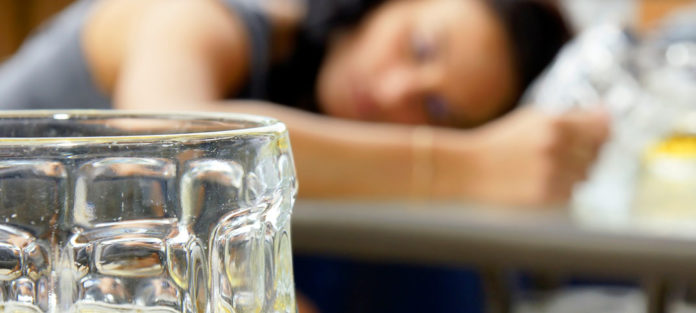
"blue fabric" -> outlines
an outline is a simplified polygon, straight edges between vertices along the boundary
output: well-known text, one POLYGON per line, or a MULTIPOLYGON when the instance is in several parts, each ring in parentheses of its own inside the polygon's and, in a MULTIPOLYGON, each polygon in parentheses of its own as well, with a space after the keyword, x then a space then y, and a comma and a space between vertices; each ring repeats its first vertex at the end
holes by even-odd
POLYGON ((475 272, 465 269, 394 264, 382 264, 357 262, 341 259, 321 257, 295 256, 294 260, 295 276, 297 290, 314 302, 322 313, 384 313, 427 312, 450 313, 483 313, 485 300, 480 279, 475 272))

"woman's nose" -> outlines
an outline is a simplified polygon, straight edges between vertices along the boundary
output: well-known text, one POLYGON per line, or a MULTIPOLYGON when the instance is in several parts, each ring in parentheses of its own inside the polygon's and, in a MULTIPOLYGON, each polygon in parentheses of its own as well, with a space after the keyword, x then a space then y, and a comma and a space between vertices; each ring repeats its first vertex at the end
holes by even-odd
POLYGON ((372 87, 375 103, 383 110, 390 110, 399 108, 413 102, 419 95, 423 93, 424 85, 418 78, 418 74, 413 70, 402 68, 397 68, 386 71, 383 75, 376 78, 372 87))

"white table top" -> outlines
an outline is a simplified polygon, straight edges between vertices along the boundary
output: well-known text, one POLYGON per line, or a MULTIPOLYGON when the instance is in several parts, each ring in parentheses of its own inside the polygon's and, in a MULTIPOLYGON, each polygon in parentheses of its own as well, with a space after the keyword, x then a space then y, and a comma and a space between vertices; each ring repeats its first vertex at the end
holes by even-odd
POLYGON ((615 276, 668 277, 696 276, 696 223, 681 221, 647 223, 636 220, 627 220, 621 223, 614 221, 610 224, 598 217, 596 221, 581 221, 564 209, 531 210, 527 209, 495 209, 455 204, 299 200, 293 214, 293 243, 295 251, 342 256, 357 259, 432 264, 485 266, 579 273, 606 274, 615 276))

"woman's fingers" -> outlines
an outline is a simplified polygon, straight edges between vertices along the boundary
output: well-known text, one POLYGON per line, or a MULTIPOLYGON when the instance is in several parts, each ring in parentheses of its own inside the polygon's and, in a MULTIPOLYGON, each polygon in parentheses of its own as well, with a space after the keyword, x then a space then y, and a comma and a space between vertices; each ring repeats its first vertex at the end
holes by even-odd
POLYGON ((606 113, 599 111, 575 111, 560 117, 561 119, 561 125, 557 131, 561 132, 563 141, 559 162, 561 166, 559 175, 563 177, 562 180, 570 185, 570 187, 559 184, 571 190, 573 185, 579 181, 586 179, 589 169, 596 159, 602 145, 608 136, 609 132, 609 121, 606 113))
POLYGON ((577 111, 558 116, 550 116, 548 122, 550 126, 547 130, 550 141, 547 148, 549 154, 545 162, 548 164, 547 176, 544 183, 541 187, 546 190, 547 200, 552 203, 561 203, 570 198, 574 187, 577 183, 586 179, 590 168, 596 159, 600 148, 608 134, 608 120, 604 113, 591 111, 577 111))
POLYGON ((486 139, 481 147, 484 157, 477 159, 481 169, 478 182, 484 196, 509 203, 531 205, 559 204, 568 200, 576 183, 586 178, 588 170, 596 159, 599 149, 609 133, 609 121, 604 112, 578 111, 562 115, 550 115, 531 109, 523 109, 483 129, 482 133, 486 139))

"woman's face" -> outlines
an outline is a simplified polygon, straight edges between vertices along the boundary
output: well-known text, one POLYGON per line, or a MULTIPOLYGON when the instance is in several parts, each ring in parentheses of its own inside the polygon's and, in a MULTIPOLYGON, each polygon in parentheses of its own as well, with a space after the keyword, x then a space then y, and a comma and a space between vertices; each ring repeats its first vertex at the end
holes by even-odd
POLYGON ((352 31, 333 40, 319 75, 318 96, 322 111, 329 115, 358 120, 468 127, 478 125, 494 118, 506 110, 517 88, 506 34, 502 23, 482 0, 391 0, 380 6, 369 15, 352 31))

